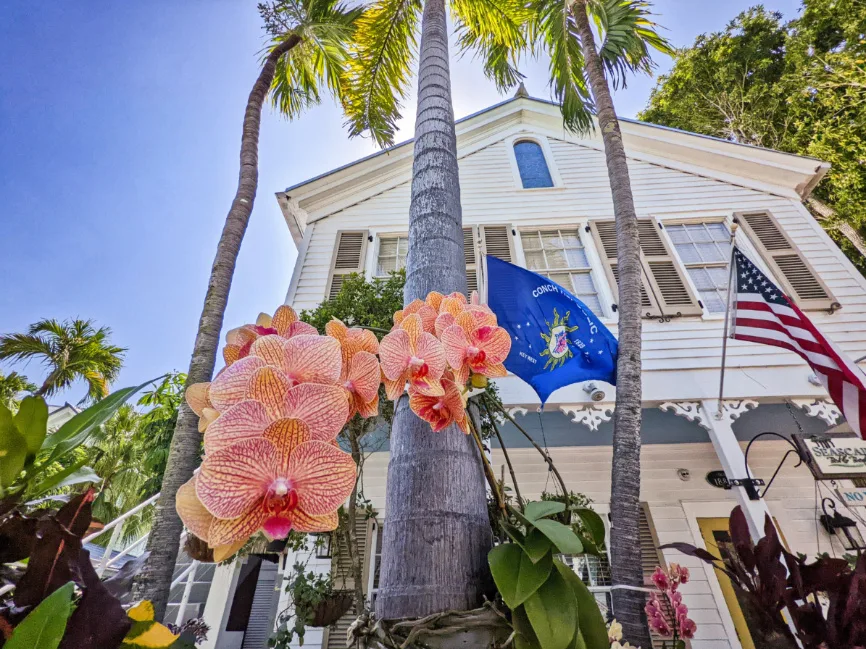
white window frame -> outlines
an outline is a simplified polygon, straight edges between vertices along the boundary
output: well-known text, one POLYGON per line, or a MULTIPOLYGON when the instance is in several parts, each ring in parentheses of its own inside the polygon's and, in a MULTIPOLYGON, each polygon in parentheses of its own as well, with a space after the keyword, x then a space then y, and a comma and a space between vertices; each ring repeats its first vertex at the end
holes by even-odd
POLYGON ((368 256, 368 262, 365 268, 365 272, 368 280, 379 278, 386 279, 386 276, 377 275, 379 254, 381 245, 383 239, 401 238, 408 239, 408 233, 404 231, 387 231, 385 232, 377 232, 373 233, 375 245, 371 246, 374 254, 368 256))
MULTIPOLYGON (((589 266, 588 272, 594 285, 601 308, 601 313, 595 315, 602 321, 606 323, 612 320, 610 307, 613 302, 606 281, 600 280, 604 276, 598 272, 600 262, 591 239, 585 231, 585 223, 552 225, 547 224, 515 226, 516 235, 514 239, 516 251, 517 262, 528 270, 522 237, 522 233, 535 233, 552 230, 569 232, 575 230, 586 255, 589 266)), ((558 269, 550 272, 554 273, 561 272, 570 272, 565 269, 558 269)))
POLYGON ((556 166, 553 154, 546 136, 529 132, 523 132, 508 138, 506 142, 515 188, 522 192, 550 192, 564 189, 564 184, 556 166), (553 187, 524 188, 520 175, 519 169, 514 151, 514 145, 522 141, 529 141, 540 145, 553 183, 553 187))

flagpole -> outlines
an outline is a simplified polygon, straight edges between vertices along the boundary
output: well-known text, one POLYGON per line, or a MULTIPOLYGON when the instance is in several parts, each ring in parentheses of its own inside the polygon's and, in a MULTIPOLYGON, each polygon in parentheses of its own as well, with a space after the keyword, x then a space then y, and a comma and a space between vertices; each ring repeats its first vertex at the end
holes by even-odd
POLYGON ((721 365, 718 407, 715 419, 722 419, 724 383, 727 345, 730 319, 730 310, 732 299, 732 292, 733 280, 736 266, 734 257, 735 245, 734 247, 736 233, 738 226, 736 222, 732 223, 731 232, 731 257, 729 263, 729 274, 726 298, 726 307, 723 333, 721 365))

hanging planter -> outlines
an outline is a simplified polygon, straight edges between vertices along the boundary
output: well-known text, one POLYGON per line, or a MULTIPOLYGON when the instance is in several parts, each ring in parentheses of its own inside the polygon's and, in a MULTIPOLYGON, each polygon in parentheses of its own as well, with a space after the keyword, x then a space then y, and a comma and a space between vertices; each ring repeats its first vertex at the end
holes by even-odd
POLYGON ((351 608, 353 599, 351 592, 347 591, 335 591, 323 599, 313 610, 312 621, 309 626, 318 627, 326 627, 333 624, 351 608))

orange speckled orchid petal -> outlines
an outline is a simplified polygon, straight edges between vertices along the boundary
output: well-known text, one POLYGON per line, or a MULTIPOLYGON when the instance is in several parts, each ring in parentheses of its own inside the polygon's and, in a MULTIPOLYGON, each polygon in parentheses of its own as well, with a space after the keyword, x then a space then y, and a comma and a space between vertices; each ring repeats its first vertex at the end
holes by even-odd
POLYGON ((426 304, 438 312, 442 301, 446 297, 440 293, 435 291, 431 291, 427 296, 425 300, 426 304))
POLYGON ((266 364, 280 369, 286 358, 288 344, 287 340, 280 336, 273 334, 263 336, 259 337, 253 342, 249 352, 250 356, 254 356, 263 360, 266 364))
POLYGON ((284 336, 287 332, 292 324, 298 321, 298 316, 292 307, 285 305, 281 305, 276 310, 269 326, 277 330, 278 334, 284 336))
POLYGON ((300 532, 311 533, 318 533, 332 531, 336 529, 339 521, 337 511, 319 516, 312 516, 308 514, 300 508, 298 508, 291 512, 291 516, 294 529, 300 532))
POLYGON ((249 380, 246 397, 263 403, 272 418, 281 416, 283 403, 291 385, 290 381, 284 374, 274 367, 269 366, 258 369, 249 380))
POLYGON ((476 322, 472 313, 466 311, 459 313, 455 320, 456 324, 462 328, 466 333, 467 337, 473 332, 476 327, 476 322))
POLYGON ((216 519, 211 526, 209 543, 211 547, 219 547, 244 542, 261 528, 266 516, 262 508, 257 506, 245 514, 235 518, 222 520, 216 519))
POLYGON ((286 470, 297 490, 299 507, 309 515, 318 516, 328 514, 338 509, 352 492, 356 479, 356 467, 351 455, 328 443, 319 441, 312 441, 300 445, 292 452, 287 464, 286 470))
POLYGON ((204 407, 200 419, 199 417, 198 428, 199 432, 204 433, 211 424, 219 418, 220 414, 217 410, 209 407, 204 407))
POLYGON ((232 556, 242 548, 246 543, 247 539, 240 539, 234 543, 212 547, 214 562, 217 563, 223 562, 232 556))
POLYGON ((465 312, 466 313, 471 315, 474 320, 473 328, 487 325, 490 326, 497 326, 497 321, 496 316, 492 313, 479 306, 469 306, 465 312))
POLYGON ((423 322, 418 314, 412 314, 404 318, 400 326, 408 334, 410 347, 413 349, 424 332, 423 322))
POLYGON ((360 351, 355 354, 351 360, 347 378, 351 385, 351 391, 359 395, 365 402, 369 402, 377 394, 380 383, 380 377, 379 362, 373 354, 365 351, 360 351))
POLYGON ((176 510, 186 528, 196 536, 207 543, 209 539, 209 531, 214 518, 201 503, 196 493, 196 476, 193 477, 179 488, 176 495, 176 510))
POLYGON ((257 326, 269 328, 272 327, 272 317, 268 314, 262 312, 258 316, 255 323, 257 326))
POLYGON ((441 335, 441 341, 447 362, 453 369, 457 370, 462 368, 466 361, 466 349, 469 344, 469 340, 464 329, 458 325, 455 324, 444 330, 441 335))
POLYGON ((457 300, 459 302, 463 305, 467 305, 468 301, 467 296, 460 292, 456 291, 448 295, 447 297, 453 299, 457 300))
MULTIPOLYGON (((223 519, 236 518, 246 513, 260 501, 276 476, 280 465, 281 456, 274 444, 262 438, 257 438, 243 441, 208 456, 203 460, 196 484, 196 491, 202 503, 216 518, 223 519)), ((212 539, 211 542, 216 545, 232 542, 212 539)))
POLYGON ((503 363, 497 363, 495 364, 486 362, 484 368, 480 371, 475 372, 489 378, 498 378, 507 376, 508 372, 503 363))
POLYGON ((226 366, 230 365, 240 359, 241 350, 240 346, 231 344, 227 344, 223 349, 223 358, 226 366))
POLYGON ((287 341, 287 352, 282 369, 291 380, 301 383, 337 384, 341 374, 341 348, 338 341, 328 336, 312 335, 297 335, 287 341))
POLYGON ((244 326, 230 330, 226 335, 226 343, 240 347, 253 340, 258 336, 253 325, 246 325, 244 326))
POLYGON ((370 330, 353 328, 350 332, 350 336, 357 339, 360 351, 365 351, 374 354, 378 354, 379 348, 379 343, 374 333, 370 330))
POLYGON ((255 356, 249 356, 239 360, 223 370, 212 382, 209 391, 209 397, 216 411, 222 412, 243 400, 246 396, 247 386, 251 377, 256 370, 265 366, 265 361, 255 356))
POLYGON ((342 344, 348 336, 349 329, 342 321, 336 318, 334 318, 326 324, 325 329, 326 335, 333 337, 342 344))
POLYGON ((432 334, 424 332, 418 340, 415 349, 415 355, 424 360, 428 368, 428 376, 437 382, 441 378, 447 363, 444 349, 442 343, 432 334))
POLYGON ((360 416, 363 418, 370 418, 378 415, 379 407, 379 396, 377 393, 372 400, 368 402, 363 402, 356 394, 354 401, 355 408, 360 416))
POLYGON ((464 364, 458 369, 453 370, 453 375, 452 380, 460 386, 464 386, 469 378, 471 370, 468 364, 464 364))
POLYGON ((398 326, 406 316, 404 310, 397 310, 393 316, 393 320, 394 326, 398 326))
POLYGON ((507 357, 510 351, 512 342, 510 336, 506 330, 500 327, 484 325, 478 328, 472 333, 470 337, 474 345, 485 352, 487 362, 493 364, 498 364, 504 361, 507 357))
POLYGON ((203 409, 211 406, 210 400, 208 394, 210 382, 203 382, 190 385, 187 389, 185 395, 186 400, 191 409, 199 416, 201 416, 203 409))
POLYGON ((409 383, 410 389, 426 396, 440 396, 444 394, 444 390, 441 385, 441 381, 428 376, 428 377, 409 379, 409 383))
POLYGON ((435 324, 435 335, 441 339, 442 333, 450 326, 456 324, 456 319, 454 315, 446 312, 447 313, 441 313, 437 318, 435 324))
POLYGON ((312 438, 310 431, 306 424, 302 421, 298 419, 283 418, 272 422, 263 432, 262 437, 277 446, 282 454, 287 455, 296 447, 300 444, 311 440, 312 438))
POLYGON ((383 384, 385 388, 387 398, 392 401, 395 401, 401 397, 405 390, 406 382, 404 376, 396 380, 392 381, 383 376, 383 384))
POLYGON ((479 305, 480 303, 480 296, 478 291, 477 290, 473 290, 470 295, 469 303, 473 305, 479 305))
POLYGON ((230 408, 208 427, 204 439, 205 454, 211 454, 244 440, 261 436, 271 419, 263 403, 253 400, 244 400, 230 408))
POLYGON ((420 316, 424 330, 431 334, 435 333, 435 321, 438 316, 438 312, 430 306, 425 305, 419 310, 418 315, 420 316))
POLYGON ((309 429, 312 439, 316 440, 329 441, 334 440, 346 423, 349 416, 349 402, 344 388, 340 386, 305 383, 297 386, 288 391, 280 410, 283 416, 302 420, 309 429))
POLYGON ((450 297, 445 297, 440 305, 439 313, 450 313, 455 317, 464 310, 465 302, 461 302, 460 300, 450 297))
POLYGON ((408 366, 409 361, 413 354, 413 350, 410 344, 410 336, 404 329, 396 329, 383 337, 380 343, 380 358, 384 376, 390 381, 394 381, 402 377, 408 366))
POLYGON ((307 323, 300 321, 292 323, 284 337, 289 338, 300 335, 318 335, 318 332, 315 327, 307 323))
POLYGON ((403 311, 405 316, 407 316, 418 313, 421 308, 425 306, 425 302, 419 299, 415 299, 408 305, 404 307, 403 311))

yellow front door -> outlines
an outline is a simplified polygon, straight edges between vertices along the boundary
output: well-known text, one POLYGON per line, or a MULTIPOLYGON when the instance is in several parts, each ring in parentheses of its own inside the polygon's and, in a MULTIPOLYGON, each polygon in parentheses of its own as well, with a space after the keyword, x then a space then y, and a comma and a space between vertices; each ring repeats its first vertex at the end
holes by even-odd
MULTIPOLYGON (((724 559, 728 557, 732 551, 732 545, 727 518, 698 518, 697 521, 707 550, 715 555, 724 559)), ((715 571, 726 603, 732 617, 738 637, 743 649, 755 649, 755 645, 736 593, 728 576, 717 569, 715 571)))

